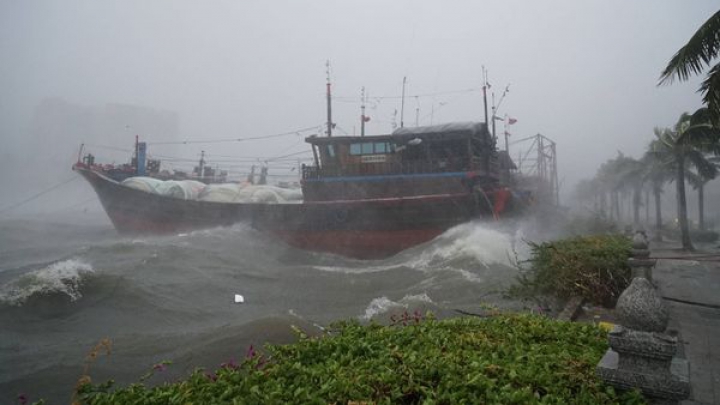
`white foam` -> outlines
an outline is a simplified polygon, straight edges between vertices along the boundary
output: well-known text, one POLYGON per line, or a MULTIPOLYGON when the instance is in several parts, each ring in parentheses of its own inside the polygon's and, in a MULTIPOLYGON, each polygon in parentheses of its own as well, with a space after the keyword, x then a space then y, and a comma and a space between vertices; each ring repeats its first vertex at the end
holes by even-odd
POLYGON ((54 263, 44 268, 26 273, 0 287, 0 303, 18 306, 22 305, 28 298, 36 294, 45 294, 57 292, 67 294, 73 302, 82 297, 80 289, 84 275, 95 272, 91 265, 79 259, 69 259, 54 263))
POLYGON ((434 303, 432 299, 426 294, 428 293, 423 293, 421 294, 411 295, 407 295, 402 298, 399 302, 406 306, 411 303, 421 302, 430 303, 434 303))
POLYGON ((425 293, 412 295, 405 295, 403 298, 396 302, 391 300, 385 296, 373 299, 366 308, 364 315, 359 318, 364 320, 368 320, 378 315, 386 312, 393 308, 403 308, 407 309, 411 304, 419 302, 433 303, 432 299, 425 293))
POLYGON ((513 250, 513 237, 509 234, 491 228, 486 225, 477 223, 467 223, 452 228, 438 237, 428 249, 424 250, 416 265, 424 266, 431 265, 439 260, 443 260, 462 258, 470 258, 485 265, 498 264, 511 265, 509 258, 513 250))
POLYGON ((377 298, 373 299, 366 308, 365 313, 361 318, 365 320, 368 320, 375 316, 383 313, 394 307, 403 307, 403 305, 393 301, 384 296, 377 298))
MULTIPOLYGON (((478 264, 487 268, 495 264, 513 266, 517 255, 521 259, 528 248, 522 240, 523 235, 521 231, 517 231, 515 235, 508 232, 495 229, 487 223, 473 222, 459 225, 450 229, 425 245, 407 250, 394 257, 378 262, 363 262, 350 265, 322 266, 314 266, 315 270, 351 274, 391 271, 403 267, 425 272, 431 272, 439 269, 446 270, 452 270, 458 261, 474 267, 478 264)), ((474 282, 483 281, 480 277, 461 268, 463 277, 474 282)))

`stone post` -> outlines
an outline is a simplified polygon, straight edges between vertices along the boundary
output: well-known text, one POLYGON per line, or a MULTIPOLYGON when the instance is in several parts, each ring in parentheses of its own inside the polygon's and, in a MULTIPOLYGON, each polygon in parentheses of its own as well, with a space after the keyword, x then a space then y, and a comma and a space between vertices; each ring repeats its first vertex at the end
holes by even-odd
POLYGON ((650 253, 647 237, 643 231, 637 231, 632 239, 632 249, 631 256, 628 260, 628 264, 632 272, 631 279, 638 277, 643 277, 647 279, 652 283, 652 269, 656 263, 656 259, 649 259, 650 253))
POLYGON ((637 232, 633 238, 633 252, 628 264, 633 270, 631 283, 618 299, 616 311, 620 325, 616 325, 608 336, 610 347, 596 368, 596 374, 607 383, 621 389, 639 389, 653 404, 676 404, 681 400, 688 398, 690 393, 687 361, 675 357, 677 349, 677 338, 665 333, 669 318, 669 313, 667 307, 651 282, 652 274, 651 270, 656 261, 649 258, 648 241, 642 232, 637 232))

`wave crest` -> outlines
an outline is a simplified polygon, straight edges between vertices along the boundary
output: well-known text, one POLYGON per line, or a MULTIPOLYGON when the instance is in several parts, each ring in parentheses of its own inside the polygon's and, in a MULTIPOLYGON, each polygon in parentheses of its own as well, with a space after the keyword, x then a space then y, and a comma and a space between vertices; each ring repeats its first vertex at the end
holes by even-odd
POLYGON ((20 306, 34 295, 43 295, 59 293, 69 296, 71 301, 76 301, 82 297, 81 288, 83 277, 95 271, 90 264, 78 259, 73 258, 56 262, 37 270, 26 273, 12 280, 8 283, 0 287, 0 304, 20 306))

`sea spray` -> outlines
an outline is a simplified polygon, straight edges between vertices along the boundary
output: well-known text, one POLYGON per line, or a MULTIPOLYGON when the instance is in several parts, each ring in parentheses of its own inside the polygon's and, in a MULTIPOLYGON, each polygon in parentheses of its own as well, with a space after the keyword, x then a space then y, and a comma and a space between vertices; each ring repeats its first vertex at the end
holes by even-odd
POLYGON ((404 308, 406 309, 413 305, 417 305, 418 303, 433 304, 433 300, 425 292, 420 294, 415 294, 405 295, 403 298, 396 302, 389 299, 388 297, 384 296, 373 299, 368 305, 360 319, 369 320, 376 316, 387 312, 393 308, 404 308))
POLYGON ((4 285, 0 286, 0 304, 19 306, 26 302, 31 296, 44 294, 59 293, 69 295, 71 302, 82 298, 81 287, 84 275, 95 272, 91 265, 80 259, 73 258, 56 262, 38 270, 23 274, 4 285))
POLYGON ((515 235, 507 231, 496 230, 488 224, 476 222, 455 226, 426 244, 409 249, 393 257, 380 261, 364 261, 340 258, 344 263, 332 266, 312 266, 317 270, 350 274, 357 273, 370 273, 394 270, 402 267, 426 272, 441 269, 451 269, 463 262, 462 271, 481 265, 484 269, 496 264, 513 266, 518 252, 524 252, 526 244, 522 240, 522 234, 519 230, 515 235))

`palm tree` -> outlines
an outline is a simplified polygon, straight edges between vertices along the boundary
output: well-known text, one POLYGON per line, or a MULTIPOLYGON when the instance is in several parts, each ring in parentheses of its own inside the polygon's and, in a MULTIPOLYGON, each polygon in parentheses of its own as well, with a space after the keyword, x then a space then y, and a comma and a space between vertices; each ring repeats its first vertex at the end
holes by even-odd
POLYGON ((685 184, 686 170, 688 165, 692 166, 704 176, 714 178, 717 172, 713 165, 706 159, 705 154, 709 152, 720 155, 720 147, 717 141, 720 134, 708 121, 708 110, 703 108, 693 114, 683 113, 673 129, 655 129, 656 140, 651 145, 650 153, 655 154, 657 158, 674 168, 677 194, 677 212, 681 233, 682 247, 687 250, 694 250, 690 237, 687 215, 687 204, 685 190, 685 184))
POLYGON ((705 184, 716 177, 718 173, 718 167, 716 162, 716 158, 706 158, 705 153, 715 152, 714 148, 707 146, 713 146, 717 149, 717 145, 701 145, 698 150, 687 157, 694 160, 693 166, 696 168, 695 172, 689 171, 687 175, 688 180, 692 187, 698 191, 698 226, 700 230, 704 230, 704 190, 705 184))
POLYGON ((656 149, 660 149, 660 147, 654 147, 653 142, 659 142, 656 140, 649 143, 648 150, 643 157, 642 160, 645 166, 645 180, 649 185, 654 197, 655 207, 655 240, 662 240, 662 222, 661 195, 664 188, 664 184, 672 180, 674 174, 674 170, 669 161, 665 161, 662 154, 650 152, 656 149))
POLYGON ((618 176, 618 181, 617 186, 623 190, 631 191, 632 195, 633 225, 637 228, 640 224, 640 212, 642 188, 645 180, 645 174, 646 168, 643 162, 630 157, 625 156, 620 152, 618 156, 615 160, 615 164, 618 176))
MULTIPOLYGON (((704 68, 709 65, 720 54, 720 11, 718 11, 703 24, 690 39, 671 59, 661 75, 659 85, 670 83, 676 78, 682 81, 688 80, 691 75, 701 74, 704 68)), ((708 73, 699 90, 703 95, 703 101, 708 107, 711 116, 711 120, 715 125, 720 125, 720 63, 713 66, 708 73)))

